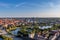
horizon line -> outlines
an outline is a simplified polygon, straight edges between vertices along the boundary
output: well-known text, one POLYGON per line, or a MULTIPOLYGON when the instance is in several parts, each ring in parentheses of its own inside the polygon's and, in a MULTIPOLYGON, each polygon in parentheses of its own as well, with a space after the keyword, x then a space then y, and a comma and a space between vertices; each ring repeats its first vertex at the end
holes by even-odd
POLYGON ((1 18, 60 18, 60 17, 0 17, 1 18))

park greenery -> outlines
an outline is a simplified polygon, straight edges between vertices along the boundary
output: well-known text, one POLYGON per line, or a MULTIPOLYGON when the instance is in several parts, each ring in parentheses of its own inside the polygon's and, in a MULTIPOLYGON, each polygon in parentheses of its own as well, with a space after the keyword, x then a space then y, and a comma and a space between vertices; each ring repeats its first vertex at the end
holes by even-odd
MULTIPOLYGON (((17 32, 20 33, 18 32, 25 34, 30 34, 31 32, 35 33, 40 32, 42 32, 42 30, 41 28, 40 30, 38 24, 34 24, 32 27, 30 23, 30 25, 31 27, 25 25, 21 25, 20 29, 21 30, 17 32)), ((60 29, 60 25, 56 25, 54 24, 51 28, 43 29, 43 31, 47 32, 46 31, 56 30, 60 29)), ((17 27, 15 26, 11 26, 13 27, 9 27, 5 30, 9 33, 12 33, 10 31, 16 30, 17 27)), ((43 25, 40 27, 45 26, 47 26, 45 25, 47 24, 43 23, 39 25, 43 25)), ((20 35, 20 34, 19 33, 19 35, 20 35)))
MULTIPOLYGON (((11 31, 13 31, 16 30, 18 27, 14 26, 6 28, 6 30, 10 34, 15 36, 27 35, 32 33, 43 32, 46 33, 48 31, 48 34, 49 34, 49 31, 56 30, 60 29, 60 24, 59 25, 55 25, 55 24, 51 28, 47 28, 47 29, 41 29, 39 27, 46 26, 45 24, 42 24, 42 26, 38 26, 36 23, 34 26, 32 26, 30 25, 30 26, 23 25, 21 27, 19 27, 21 29, 18 31, 17 35, 12 34, 11 31), (31 27, 30 26, 31 26, 31 27)), ((7 37, 5 35, 0 36, 0 38, 3 38, 4 40, 13 40, 12 38, 9 37, 7 37)))
MULTIPOLYGON (((34 33, 41 32, 42 32, 42 30, 45 32, 49 31, 56 30, 60 29, 60 25, 54 25, 50 28, 44 29, 39 29, 39 26, 38 25, 32 26, 32 29, 30 26, 30 28, 26 26, 21 27, 20 33, 21 32, 25 34, 28 34, 32 32, 34 33)), ((45 23, 44 25, 46 26, 45 23)))
POLYGON ((16 30, 17 27, 15 26, 11 26, 13 27, 9 27, 5 30, 8 32, 11 31, 16 30))
POLYGON ((2 38, 4 40, 13 40, 13 38, 8 37, 4 35, 1 35, 0 38, 2 38))

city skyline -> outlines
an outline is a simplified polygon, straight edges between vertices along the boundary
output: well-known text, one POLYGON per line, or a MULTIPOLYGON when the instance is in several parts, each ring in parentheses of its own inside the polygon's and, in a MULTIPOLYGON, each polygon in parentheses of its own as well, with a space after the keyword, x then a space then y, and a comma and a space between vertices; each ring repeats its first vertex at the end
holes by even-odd
POLYGON ((60 15, 60 13, 59 9, 60 11, 60 0, 0 0, 0 17, 60 17, 59 13, 60 15))

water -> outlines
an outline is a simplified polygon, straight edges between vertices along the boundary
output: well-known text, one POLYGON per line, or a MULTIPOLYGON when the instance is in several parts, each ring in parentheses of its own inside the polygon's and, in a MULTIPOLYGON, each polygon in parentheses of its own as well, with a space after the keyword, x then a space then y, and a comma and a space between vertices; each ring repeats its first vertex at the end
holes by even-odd
POLYGON ((11 31, 12 34, 17 35, 17 32, 21 29, 19 28, 15 29, 17 30, 11 31))
POLYGON ((13 40, 22 40, 22 39, 18 37, 14 37, 13 40))
POLYGON ((1 37, 0 40, 3 40, 1 37))
MULTIPOLYGON (((17 33, 20 29, 21 28, 17 28, 16 30, 11 31, 12 34, 17 35, 17 33)), ((22 40, 22 38, 18 37, 13 37, 13 40, 22 40)))

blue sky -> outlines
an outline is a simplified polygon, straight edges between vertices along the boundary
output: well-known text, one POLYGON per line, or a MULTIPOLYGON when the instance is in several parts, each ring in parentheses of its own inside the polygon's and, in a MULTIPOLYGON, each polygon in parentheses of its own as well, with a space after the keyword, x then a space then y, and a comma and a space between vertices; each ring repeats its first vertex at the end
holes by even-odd
POLYGON ((0 0, 0 17, 60 17, 60 0, 0 0))

